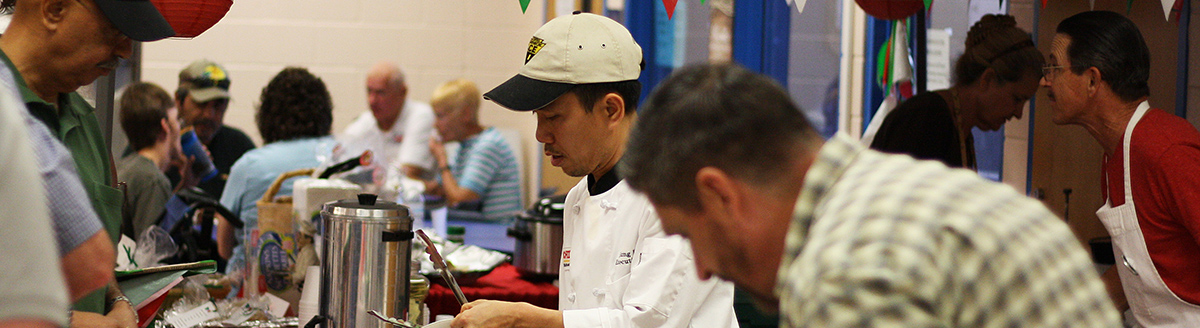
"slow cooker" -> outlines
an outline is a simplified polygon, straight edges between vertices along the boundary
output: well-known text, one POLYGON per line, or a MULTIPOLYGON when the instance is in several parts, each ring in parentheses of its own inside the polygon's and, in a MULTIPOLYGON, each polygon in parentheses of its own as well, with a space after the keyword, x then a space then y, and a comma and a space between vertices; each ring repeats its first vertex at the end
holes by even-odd
POLYGON ((558 276, 563 237, 563 211, 566 195, 559 195, 543 198, 530 207, 530 209, 517 215, 511 227, 507 231, 507 235, 516 239, 513 257, 513 264, 525 279, 552 279, 558 276))

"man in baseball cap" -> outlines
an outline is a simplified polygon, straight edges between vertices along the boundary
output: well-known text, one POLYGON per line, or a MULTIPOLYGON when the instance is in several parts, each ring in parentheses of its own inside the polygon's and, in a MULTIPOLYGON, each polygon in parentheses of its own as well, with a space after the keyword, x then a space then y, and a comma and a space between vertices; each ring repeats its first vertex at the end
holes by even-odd
MULTIPOLYGON (((120 58, 128 58, 132 51, 132 40, 151 41, 173 36, 174 32, 154 6, 145 0, 0 0, 0 12, 12 12, 10 25, 0 39, 0 59, 11 70, 22 100, 30 114, 46 125, 54 136, 64 144, 71 154, 78 174, 92 206, 103 223, 112 244, 117 244, 121 229, 122 193, 116 187, 112 159, 93 107, 74 91, 115 70, 120 58)), ((87 323, 118 327, 135 327, 138 318, 113 281, 75 303, 72 324, 87 323)), ((111 260, 106 270, 112 270, 111 260)))
POLYGON ((220 65, 204 58, 191 63, 179 72, 179 85, 175 93, 175 100, 184 129, 193 128, 198 138, 209 150, 214 165, 219 173, 218 177, 201 183, 197 186, 216 199, 220 198, 232 166, 243 154, 255 147, 251 139, 239 129, 223 124, 223 120, 230 101, 229 89, 231 82, 229 73, 220 65))
POLYGON ((485 94, 486 98, 514 111, 533 111, 537 118, 537 140, 545 145, 545 153, 568 175, 585 178, 569 191, 565 204, 562 257, 560 262, 558 311, 528 304, 481 300, 465 304, 452 326, 456 327, 594 327, 611 326, 634 327, 738 327, 733 308, 733 286, 717 279, 703 281, 698 278, 691 250, 680 236, 668 236, 646 196, 631 190, 614 168, 623 155, 628 134, 634 122, 641 85, 637 80, 642 66, 642 50, 623 25, 603 16, 578 12, 551 20, 534 33, 524 58, 525 64, 516 76, 485 94))
POLYGON ((176 100, 182 111, 181 115, 185 123, 185 127, 194 127, 201 141, 207 143, 221 127, 230 97, 228 90, 231 82, 227 73, 223 67, 206 59, 201 59, 193 62, 179 72, 179 85, 176 91, 176 100))

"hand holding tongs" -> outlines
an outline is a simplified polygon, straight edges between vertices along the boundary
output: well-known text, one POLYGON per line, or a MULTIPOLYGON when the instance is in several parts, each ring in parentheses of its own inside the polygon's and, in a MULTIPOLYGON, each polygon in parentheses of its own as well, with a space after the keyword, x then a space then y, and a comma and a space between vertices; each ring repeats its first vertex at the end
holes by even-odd
POLYGON ((464 294, 449 270, 447 265, 443 258, 438 252, 432 242, 422 230, 417 230, 416 233, 426 245, 426 251, 430 256, 430 260, 439 271, 441 275, 453 291, 460 305, 464 305, 468 302, 464 294))

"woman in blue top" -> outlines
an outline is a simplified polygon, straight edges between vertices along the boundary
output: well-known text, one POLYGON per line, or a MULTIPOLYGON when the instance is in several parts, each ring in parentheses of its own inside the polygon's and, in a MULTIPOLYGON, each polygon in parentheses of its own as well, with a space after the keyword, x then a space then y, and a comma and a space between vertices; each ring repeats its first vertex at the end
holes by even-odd
MULTIPOLYGON (((283 173, 299 169, 318 167, 324 158, 328 158, 335 142, 330 135, 332 120, 332 103, 330 95, 323 81, 303 68, 288 67, 276 75, 263 90, 256 116, 256 123, 265 145, 246 153, 233 165, 221 199, 221 204, 238 215, 245 223, 245 227, 239 230, 224 224, 218 230, 218 241, 221 257, 229 259, 226 273, 241 278, 247 255, 245 247, 248 238, 258 236, 258 212, 256 204, 276 178, 283 173)), ((277 195, 292 195, 292 183, 284 183, 277 195)))

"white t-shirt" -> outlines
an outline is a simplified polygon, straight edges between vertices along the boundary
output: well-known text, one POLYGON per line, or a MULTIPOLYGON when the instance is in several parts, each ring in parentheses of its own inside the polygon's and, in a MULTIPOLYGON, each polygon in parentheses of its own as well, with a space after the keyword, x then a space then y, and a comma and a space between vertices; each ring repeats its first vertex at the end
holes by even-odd
POLYGON ((563 250, 560 265, 559 309, 563 310, 564 327, 739 327, 733 308, 734 289, 732 284, 719 279, 699 280, 695 271, 694 258, 688 242, 679 236, 668 236, 663 230, 659 218, 646 197, 628 187, 624 180, 609 190, 596 196, 589 196, 586 178, 569 191, 564 206, 563 250))
POLYGON ((417 166, 432 171, 435 163, 428 146, 429 137, 434 133, 433 125, 435 118, 430 105, 408 99, 403 107, 399 116, 388 131, 380 130, 376 120, 370 111, 364 112, 337 137, 342 148, 341 157, 348 158, 356 156, 369 149, 374 153, 373 161, 379 167, 392 170, 406 164, 417 166))

